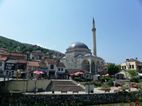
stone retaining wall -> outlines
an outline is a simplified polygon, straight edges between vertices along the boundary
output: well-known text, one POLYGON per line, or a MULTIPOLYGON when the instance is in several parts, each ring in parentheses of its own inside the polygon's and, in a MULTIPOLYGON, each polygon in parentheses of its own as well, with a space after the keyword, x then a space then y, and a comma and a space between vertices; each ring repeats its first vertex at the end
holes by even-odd
MULTIPOLYGON (((137 100, 140 96, 142 94, 134 92, 132 93, 123 92, 121 93, 113 93, 95 94, 66 94, 58 95, 54 94, 46 95, 39 95, 35 94, 29 95, 17 94, 1 95, 0 98, 0 104, 2 105, 6 105, 3 103, 8 103, 15 106, 15 105, 24 104, 24 105, 25 106, 30 106, 32 104, 32 106, 33 106, 33 104, 38 104, 46 106, 66 106, 80 106, 87 105, 102 104, 113 103, 117 103, 128 102, 137 100)), ((23 106, 23 105, 21 105, 19 106, 23 106)))

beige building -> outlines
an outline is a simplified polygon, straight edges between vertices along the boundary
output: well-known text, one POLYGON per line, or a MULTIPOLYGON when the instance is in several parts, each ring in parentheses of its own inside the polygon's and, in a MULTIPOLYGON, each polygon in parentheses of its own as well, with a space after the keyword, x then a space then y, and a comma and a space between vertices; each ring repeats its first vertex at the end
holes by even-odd
POLYGON ((137 70, 138 72, 142 72, 142 62, 141 62, 136 58, 137 59, 129 58, 131 59, 126 59, 126 61, 125 62, 121 64, 121 69, 124 70, 137 70))

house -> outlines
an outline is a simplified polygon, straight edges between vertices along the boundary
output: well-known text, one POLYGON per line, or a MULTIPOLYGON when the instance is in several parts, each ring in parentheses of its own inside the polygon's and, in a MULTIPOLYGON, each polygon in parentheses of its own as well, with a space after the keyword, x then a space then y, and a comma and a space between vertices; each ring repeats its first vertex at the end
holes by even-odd
POLYGON ((39 68, 39 61, 28 61, 27 64, 27 68, 28 72, 35 71, 33 70, 38 70, 39 68))
POLYGON ((13 59, 22 60, 27 60, 27 55, 23 53, 17 52, 12 52, 8 54, 8 57, 13 59))
POLYGON ((51 78, 57 78, 57 68, 56 64, 57 64, 55 60, 51 59, 47 59, 48 67, 47 66, 48 70, 48 74, 49 78, 53 79, 51 78))
POLYGON ((18 70, 21 75, 20 77, 25 78, 26 74, 26 70, 27 60, 27 55, 22 53, 17 52, 13 52, 11 53, 4 53, 0 55, 2 57, 7 57, 7 58, 5 62, 4 69, 5 74, 6 72, 5 77, 9 78, 14 77, 16 77, 16 74, 18 70))
POLYGON ((25 60, 19 60, 11 58, 9 58, 5 61, 5 65, 4 70, 6 73, 6 77, 9 78, 16 77, 17 75, 18 70, 20 74, 20 77, 25 78, 26 76, 26 69, 27 61, 25 60))
POLYGON ((30 53, 29 58, 30 60, 34 60, 37 61, 35 60, 40 60, 44 57, 44 53, 42 51, 38 50, 36 51, 34 51, 30 53))
POLYGON ((48 59, 48 57, 45 57, 45 58, 41 60, 39 64, 40 64, 40 68, 42 71, 42 69, 46 70, 46 72, 49 78, 52 79, 58 78, 62 79, 60 78, 65 78, 65 67, 63 63, 53 59, 48 59))
POLYGON ((142 72, 142 62, 137 59, 136 57, 136 59, 130 58, 131 59, 126 59, 126 61, 125 62, 121 64, 121 69, 124 70, 137 70, 138 72, 142 72))
POLYGON ((7 49, 5 48, 0 48, 0 53, 8 53, 7 49))
POLYGON ((57 78, 60 79, 66 78, 65 71, 65 65, 61 62, 57 62, 56 67, 57 65, 57 78))
POLYGON ((40 67, 39 62, 40 61, 27 61, 27 73, 26 71, 27 75, 27 78, 31 78, 33 76, 32 73, 33 71, 38 70, 39 70, 40 67))
POLYGON ((0 57, 0 77, 4 77, 5 72, 4 74, 5 61, 7 60, 7 57, 0 57))

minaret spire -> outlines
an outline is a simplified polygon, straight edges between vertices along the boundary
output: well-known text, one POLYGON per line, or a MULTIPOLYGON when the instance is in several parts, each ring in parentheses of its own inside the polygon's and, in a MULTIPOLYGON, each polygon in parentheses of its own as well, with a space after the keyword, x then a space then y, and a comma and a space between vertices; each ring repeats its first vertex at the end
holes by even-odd
POLYGON ((93 16, 93 28, 95 28, 95 21, 93 16))
POLYGON ((93 34, 93 55, 96 56, 97 56, 96 41, 96 30, 94 16, 93 18, 93 26, 92 30, 93 34))

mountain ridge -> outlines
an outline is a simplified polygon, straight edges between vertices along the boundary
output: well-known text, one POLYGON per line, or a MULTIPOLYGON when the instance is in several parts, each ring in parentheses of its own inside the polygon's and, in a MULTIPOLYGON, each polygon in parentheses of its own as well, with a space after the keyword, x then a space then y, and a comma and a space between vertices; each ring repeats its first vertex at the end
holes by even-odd
POLYGON ((56 50, 53 50, 39 46, 35 44, 36 45, 25 43, 23 43, 16 40, 5 37, 4 37, 0 35, 0 48, 4 48, 8 50, 8 52, 20 52, 25 53, 34 51, 39 50, 46 54, 53 55, 57 55, 62 57, 64 54, 56 50))

